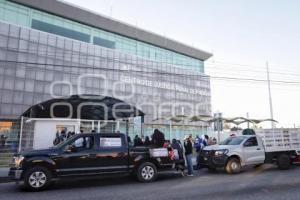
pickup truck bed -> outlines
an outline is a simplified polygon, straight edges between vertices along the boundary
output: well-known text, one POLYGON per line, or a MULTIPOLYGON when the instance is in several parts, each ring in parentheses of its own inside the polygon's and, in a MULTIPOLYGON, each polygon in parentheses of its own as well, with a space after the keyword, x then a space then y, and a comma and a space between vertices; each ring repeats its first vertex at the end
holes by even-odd
POLYGON ((264 146, 266 152, 276 152, 291 151, 295 151, 298 156, 300 153, 300 129, 259 129, 257 130, 256 131, 256 135, 260 137, 263 141, 264 146))

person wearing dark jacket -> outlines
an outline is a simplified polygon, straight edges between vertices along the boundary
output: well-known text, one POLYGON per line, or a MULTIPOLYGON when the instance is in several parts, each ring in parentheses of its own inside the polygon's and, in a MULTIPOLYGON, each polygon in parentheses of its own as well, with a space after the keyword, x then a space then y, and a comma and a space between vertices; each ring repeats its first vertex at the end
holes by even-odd
POLYGON ((72 136, 72 132, 70 130, 67 134, 67 138, 70 138, 72 136))
POLYGON ((177 150, 178 152, 179 159, 183 159, 183 150, 181 146, 176 139, 173 139, 172 142, 171 146, 172 148, 177 150))
POLYGON ((131 140, 131 137, 129 136, 127 136, 127 142, 129 143, 133 142, 131 140))
POLYGON ((67 137, 65 130, 62 130, 59 137, 60 143, 65 141, 67 137))
POLYGON ((185 154, 186 160, 188 171, 188 176, 193 176, 193 168, 192 157, 193 149, 192 136, 190 135, 186 137, 184 141, 185 154))
POLYGON ((55 139, 53 141, 53 145, 55 145, 55 146, 59 144, 60 142, 60 135, 58 130, 56 133, 55 139))
POLYGON ((135 148, 137 146, 143 146, 143 143, 141 139, 137 134, 134 139, 134 144, 135 148))
POLYGON ((5 145, 7 137, 6 137, 3 135, 2 134, 0 139, 1 145, 1 147, 5 147, 5 145))
POLYGON ((145 137, 144 146, 150 146, 151 144, 151 142, 149 136, 147 136, 145 137))
POLYGON ((155 145, 153 146, 160 148, 158 147, 163 147, 163 146, 165 142, 165 137, 163 133, 157 129, 155 129, 153 134, 152 137, 152 142, 151 140, 152 145, 155 145))
POLYGON ((171 146, 174 150, 176 149, 178 153, 178 160, 176 160, 177 167, 177 171, 181 170, 182 176, 186 175, 185 174, 184 172, 185 168, 185 163, 183 155, 183 149, 181 144, 175 139, 173 139, 171 145, 171 146))
POLYGON ((177 142, 180 148, 180 155, 179 153, 180 159, 184 159, 183 152, 184 154, 184 148, 180 140, 177 140, 177 142))

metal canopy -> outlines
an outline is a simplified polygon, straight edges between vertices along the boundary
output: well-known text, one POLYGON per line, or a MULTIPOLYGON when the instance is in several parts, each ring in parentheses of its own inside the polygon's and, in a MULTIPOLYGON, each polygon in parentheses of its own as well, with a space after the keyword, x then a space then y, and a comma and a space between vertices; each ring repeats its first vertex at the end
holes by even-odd
POLYGON ((142 111, 131 105, 121 100, 112 97, 95 95, 74 95, 64 98, 56 98, 45 101, 38 104, 34 105, 25 111, 21 116, 25 117, 36 118, 66 118, 79 119, 102 120, 109 120, 124 119, 132 117, 142 116, 146 115, 142 111))
POLYGON ((222 121, 225 123, 232 123, 236 125, 239 125, 243 123, 251 123, 258 124, 267 121, 271 121, 277 123, 279 123, 275 120, 271 119, 250 119, 242 117, 226 118, 222 117, 222 118, 215 117, 217 118, 212 117, 209 115, 201 115, 189 116, 182 115, 178 115, 171 117, 167 117, 157 118, 151 121, 166 120, 167 120, 178 123, 187 119, 191 122, 202 122, 213 123, 218 121, 222 121))
POLYGON ((277 123, 279 123, 275 120, 271 119, 250 119, 242 117, 237 117, 233 118, 214 118, 208 121, 211 122, 222 121, 226 123, 232 123, 236 125, 239 125, 243 123, 252 123, 257 124, 267 121, 271 121, 277 123))

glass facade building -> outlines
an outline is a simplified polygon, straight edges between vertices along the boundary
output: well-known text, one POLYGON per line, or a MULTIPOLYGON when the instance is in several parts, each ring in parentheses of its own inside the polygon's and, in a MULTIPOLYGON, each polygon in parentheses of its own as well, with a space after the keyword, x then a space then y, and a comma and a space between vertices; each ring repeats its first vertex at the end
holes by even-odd
POLYGON ((0 0, 0 20, 19 25, 24 26, 43 31, 58 35, 85 42, 90 43, 104 47, 114 49, 124 53, 137 56, 155 61, 171 64, 183 68, 203 72, 204 70, 203 61, 165 49, 126 37, 97 28, 92 27, 57 16, 40 11, 4 0, 0 0))
MULTIPOLYGON (((178 114, 193 115, 211 115, 210 80, 204 72, 204 60, 211 56, 208 52, 202 59, 186 54, 133 38, 85 24, 28 6, 20 4, 14 1, 0 0, 0 119, 16 119, 31 106, 38 103, 55 97, 68 96, 74 94, 91 94, 112 96, 119 98, 140 108, 146 113, 145 123, 149 125, 149 132, 152 128, 153 120, 159 117, 156 113, 160 113, 162 117, 178 114)), ((156 123, 168 126, 168 121, 159 119, 156 123)), ((187 125, 197 127, 195 123, 187 122, 187 125)), ((193 128, 197 133, 197 128, 193 128)))

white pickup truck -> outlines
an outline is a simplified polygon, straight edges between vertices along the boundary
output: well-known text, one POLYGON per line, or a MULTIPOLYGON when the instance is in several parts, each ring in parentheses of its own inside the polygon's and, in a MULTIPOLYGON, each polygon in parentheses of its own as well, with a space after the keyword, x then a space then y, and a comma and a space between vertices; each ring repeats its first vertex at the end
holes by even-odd
POLYGON ((206 167, 211 170, 215 170, 217 168, 225 168, 226 172, 230 174, 239 173, 242 167, 249 165, 258 166, 265 163, 276 163, 280 169, 289 169, 291 164, 298 158, 299 161, 300 149, 300 129, 264 129, 262 130, 256 130, 256 135, 246 135, 230 137, 219 144, 205 147, 201 152, 198 159, 200 167, 206 167))

